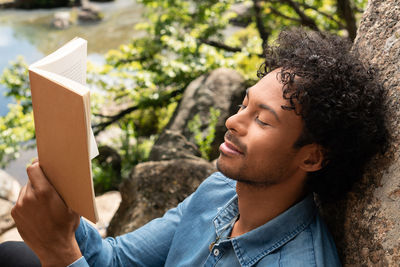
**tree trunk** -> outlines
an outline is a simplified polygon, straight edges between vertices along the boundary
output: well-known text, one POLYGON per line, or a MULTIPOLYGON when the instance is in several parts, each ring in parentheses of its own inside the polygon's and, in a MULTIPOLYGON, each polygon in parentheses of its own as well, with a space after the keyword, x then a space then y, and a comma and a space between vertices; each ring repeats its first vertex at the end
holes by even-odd
POLYGON ((354 40, 355 38, 357 29, 355 16, 349 0, 337 0, 337 9, 339 16, 343 18, 345 22, 346 28, 348 32, 350 40, 354 40))
POLYGON ((400 9, 397 0, 371 0, 363 16, 353 48, 360 51, 362 60, 367 66, 374 65, 378 71, 378 77, 388 92, 387 106, 390 110, 390 114, 387 114, 389 127, 393 138, 390 149, 384 156, 377 157, 369 166, 367 171, 363 178, 347 196, 344 200, 334 204, 322 206, 322 212, 333 234, 344 266, 399 266, 400 260, 400 162, 399 154, 400 126, 400 9))

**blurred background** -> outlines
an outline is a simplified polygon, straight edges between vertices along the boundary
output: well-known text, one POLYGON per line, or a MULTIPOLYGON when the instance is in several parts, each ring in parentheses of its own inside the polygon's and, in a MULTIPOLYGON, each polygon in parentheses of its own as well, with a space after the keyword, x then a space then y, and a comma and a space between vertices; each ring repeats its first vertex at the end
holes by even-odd
MULTIPOLYGON (((241 74, 249 85, 257 80, 257 70, 263 59, 262 55, 265 47, 274 40, 282 29, 294 26, 300 26, 319 31, 327 31, 354 40, 361 15, 367 4, 366 0, 213 0, 192 1, 172 0, 122 0, 91 2, 80 0, 0 0, 0 167, 22 184, 26 182, 25 166, 36 155, 32 111, 27 73, 27 66, 55 50, 76 36, 88 39, 88 85, 92 91, 92 126, 101 151, 117 156, 121 164, 116 169, 105 161, 97 160, 93 162, 94 183, 97 194, 117 189, 122 180, 128 176, 133 166, 148 159, 150 148, 171 117, 189 83, 201 75, 221 67, 233 68, 241 74)), ((195 144, 200 148, 202 157, 208 160, 214 160, 209 147, 213 138, 213 131, 199 132, 198 121, 193 120, 190 130, 199 134, 195 144)))

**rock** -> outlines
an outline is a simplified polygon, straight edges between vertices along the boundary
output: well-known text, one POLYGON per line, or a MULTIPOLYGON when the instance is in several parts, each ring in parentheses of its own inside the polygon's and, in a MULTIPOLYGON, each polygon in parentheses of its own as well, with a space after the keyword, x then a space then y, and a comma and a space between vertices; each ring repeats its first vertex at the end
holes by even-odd
POLYGON ((399 146, 400 136, 400 7, 397 1, 370 0, 361 21, 354 47, 360 51, 363 62, 367 65, 373 64, 377 69, 379 78, 383 85, 388 91, 389 98, 386 104, 390 109, 388 116, 389 125, 393 139, 389 151, 383 156, 377 157, 369 166, 363 178, 343 200, 334 204, 322 206, 322 213, 333 234, 344 266, 399 266, 400 260, 400 154, 399 146))
POLYGON ((201 76, 192 82, 185 91, 182 99, 172 119, 166 128, 175 131, 182 133, 190 142, 195 143, 194 134, 189 130, 188 125, 189 121, 198 113, 201 120, 201 129, 205 129, 209 122, 211 107, 220 110, 220 114, 216 128, 215 138, 212 144, 211 160, 219 156, 219 145, 223 142, 223 138, 226 130, 225 125, 225 121, 229 116, 237 111, 237 107, 241 102, 244 96, 246 88, 243 77, 237 72, 233 70, 221 68, 213 71, 209 74, 201 76))
POLYGON ((102 237, 106 237, 106 230, 111 220, 118 208, 120 204, 121 200, 121 195, 119 191, 110 191, 100 196, 96 197, 96 205, 98 210, 99 216, 99 221, 95 224, 89 221, 88 222, 96 228, 99 232, 102 237))
POLYGON ((12 228, 8 231, 4 233, 4 234, 0 236, 0 242, 13 241, 23 241, 23 240, 20 235, 16 227, 12 228))
POLYGON ((10 202, 2 199, 0 199, 0 235, 4 234, 6 232, 15 226, 15 224, 11 216, 11 210, 13 206, 13 203, 10 202))
POLYGON ((65 29, 69 27, 72 23, 71 14, 68 12, 62 11, 64 12, 56 12, 54 15, 54 17, 51 23, 53 27, 57 28, 58 29, 65 29))
POLYGON ((14 5, 14 0, 0 0, 0 9, 10 8, 14 7, 15 3, 14 5))
POLYGON ((138 164, 133 170, 129 179, 125 180, 120 188, 122 199, 121 204, 117 212, 113 218, 107 231, 107 235, 111 236, 115 236, 129 232, 140 227, 152 219, 162 216, 167 210, 176 206, 195 190, 201 182, 215 170, 214 166, 210 163, 200 158, 195 159, 176 159, 161 161, 154 161, 138 164))
POLYGON ((78 18, 80 21, 87 22, 93 22, 100 21, 103 17, 102 13, 101 13, 99 8, 96 6, 87 2, 84 2, 78 12, 78 18))
POLYGON ((11 202, 16 202, 16 201, 18 197, 21 186, 20 185, 16 180, 16 179, 4 171, 0 169, 0 198, 7 200, 11 202))
POLYGON ((195 159, 200 156, 200 153, 194 144, 187 141, 187 139, 180 133, 175 131, 165 130, 160 136, 153 146, 148 160, 153 161, 168 160, 180 158, 185 159, 183 158, 190 159, 195 159))

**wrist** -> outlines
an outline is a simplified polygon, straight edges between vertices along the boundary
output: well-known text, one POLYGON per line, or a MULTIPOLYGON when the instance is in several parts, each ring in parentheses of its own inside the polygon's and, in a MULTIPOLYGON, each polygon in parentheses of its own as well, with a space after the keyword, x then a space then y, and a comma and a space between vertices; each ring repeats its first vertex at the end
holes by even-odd
POLYGON ((76 261, 83 256, 76 241, 75 239, 74 242, 70 245, 72 246, 64 247, 53 247, 53 248, 42 255, 38 255, 42 265, 42 267, 59 267, 64 266, 62 267, 68 266, 76 261))

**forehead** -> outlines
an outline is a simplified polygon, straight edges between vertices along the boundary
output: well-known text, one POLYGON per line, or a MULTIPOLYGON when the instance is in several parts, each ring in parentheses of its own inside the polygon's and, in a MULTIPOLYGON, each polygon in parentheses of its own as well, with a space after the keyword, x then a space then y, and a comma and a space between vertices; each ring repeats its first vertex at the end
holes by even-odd
POLYGON ((263 102, 267 101, 279 102, 279 106, 284 105, 288 102, 283 98, 283 84, 278 80, 278 76, 279 70, 274 70, 265 76, 254 85, 247 89, 247 93, 252 97, 254 96, 258 101, 263 102))
POLYGON ((289 102, 283 98, 283 85, 280 81, 278 76, 280 69, 273 71, 269 73, 259 81, 253 86, 248 89, 248 95, 251 105, 252 103, 256 106, 264 104, 272 108, 279 118, 281 122, 282 126, 301 128, 303 124, 303 119, 292 110, 287 110, 282 108, 282 106, 289 106, 289 102))

